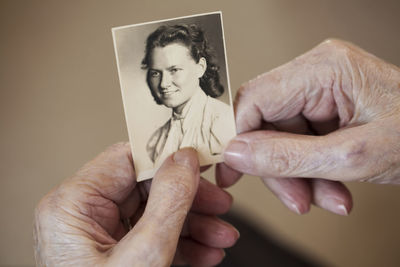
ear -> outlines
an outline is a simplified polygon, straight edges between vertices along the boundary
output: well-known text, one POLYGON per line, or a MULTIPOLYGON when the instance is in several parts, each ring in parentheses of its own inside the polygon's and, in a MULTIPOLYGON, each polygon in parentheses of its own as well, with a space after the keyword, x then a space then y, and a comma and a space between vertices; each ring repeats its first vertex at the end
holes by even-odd
POLYGON ((201 78, 204 74, 207 68, 207 62, 205 58, 203 57, 202 56, 199 60, 198 64, 197 62, 198 70, 198 78, 201 78))

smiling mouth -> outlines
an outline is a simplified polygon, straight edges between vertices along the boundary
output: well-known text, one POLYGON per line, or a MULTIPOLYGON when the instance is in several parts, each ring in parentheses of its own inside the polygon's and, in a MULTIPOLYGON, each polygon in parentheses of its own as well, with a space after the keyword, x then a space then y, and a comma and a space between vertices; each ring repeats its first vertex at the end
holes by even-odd
POLYGON ((164 96, 168 96, 174 94, 176 92, 178 92, 178 90, 161 90, 160 93, 164 96))

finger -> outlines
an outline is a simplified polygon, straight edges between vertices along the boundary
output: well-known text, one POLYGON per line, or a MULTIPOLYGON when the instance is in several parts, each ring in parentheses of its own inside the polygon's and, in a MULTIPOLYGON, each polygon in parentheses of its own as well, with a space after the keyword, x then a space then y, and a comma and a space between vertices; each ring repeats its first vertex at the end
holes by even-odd
MULTIPOLYGON (((265 130, 267 129, 280 130, 296 133, 309 133, 310 129, 308 128, 308 124, 302 115, 298 115, 294 117, 287 120, 282 121, 278 121, 273 124, 264 122, 260 127, 265 130)), ((241 178, 242 174, 223 163, 221 163, 216 165, 215 175, 216 177, 216 182, 218 186, 224 188, 232 186, 234 184, 241 178)))
POLYGON ((227 165, 224 163, 220 163, 216 165, 215 175, 216 177, 216 182, 219 187, 224 188, 229 187, 236 183, 241 177, 242 175, 243 174, 231 168, 227 165))
POLYGON ((337 117, 331 120, 315 122, 310 122, 311 129, 312 128, 315 132, 316 134, 321 135, 325 135, 334 131, 338 129, 339 127, 339 118, 337 117))
POLYGON ((113 238, 117 241, 121 240, 126 234, 128 231, 122 222, 120 221, 117 226, 115 231, 112 235, 113 238))
MULTIPOLYGON (((230 208, 232 204, 233 200, 232 196, 226 191, 220 188, 214 184, 201 177, 200 179, 197 192, 190 211, 206 214, 213 215, 220 215, 226 213, 230 208)), ((141 200, 142 202, 146 200, 151 187, 147 180, 143 182, 139 183, 137 188, 141 190, 141 200)), ((136 206, 131 203, 130 204, 126 204, 130 206, 136 206)), ((131 207, 130 211, 134 210, 131 207)))
MULTIPOLYGON (((197 192, 190 211, 206 214, 213 215, 219 215, 224 214, 229 211, 232 204, 233 200, 232 196, 226 191, 222 189, 214 184, 201 177, 199 183, 197 192)), ((137 190, 133 190, 129 197, 122 203, 120 207, 121 213, 121 217, 124 218, 130 217, 134 212, 139 204, 147 200, 150 189, 150 180, 138 183, 137 190)))
MULTIPOLYGON (((94 159, 83 166, 72 178, 65 180, 59 188, 59 192, 66 192, 61 194, 72 202, 74 210, 77 206, 73 203, 79 202, 79 213, 83 214, 93 220, 104 230, 109 234, 112 235, 119 230, 119 215, 118 205, 124 202, 131 193, 136 184, 135 173, 133 166, 129 143, 120 143, 112 145, 94 159)), ((63 200, 65 206, 67 202, 66 199, 63 200)))
POLYGON ((245 84, 239 89, 235 101, 235 112, 237 131, 241 133, 257 129, 259 129, 263 121, 270 122, 275 122, 290 119, 300 114, 310 121, 326 121, 337 117, 339 108, 340 110, 341 125, 345 125, 350 120, 353 114, 353 104, 351 101, 351 85, 344 86, 345 80, 341 81, 343 83, 341 87, 337 89, 337 83, 333 83, 336 76, 334 70, 340 60, 345 57, 339 52, 346 51, 345 49, 349 44, 341 41, 331 40, 322 43, 313 49, 288 63, 273 70, 259 76, 245 84))
POLYGON ((275 129, 281 131, 299 134, 308 134, 312 133, 310 128, 309 130, 309 124, 307 120, 300 114, 288 119, 274 122, 273 124, 275 129))
POLYGON ((129 224, 128 228, 131 228, 137 224, 137 223, 141 218, 144 212, 146 206, 144 202, 142 202, 139 206, 136 211, 133 215, 133 216, 129 218, 130 222, 130 226, 129 224))
POLYGON ((282 179, 276 178, 262 178, 262 180, 267 187, 282 201, 282 203, 292 211, 300 215, 308 212, 309 211, 312 198, 312 193, 309 182, 305 179, 293 178, 282 179))
POLYGON ((181 238, 173 264, 178 265, 183 265, 187 264, 191 266, 215 266, 221 262, 225 256, 225 253, 223 249, 207 247, 189 238, 181 238))
MULTIPOLYGON (((294 117, 287 120, 279 121, 274 123, 270 123, 262 122, 261 128, 265 130, 267 129, 276 130, 283 130, 288 132, 299 133, 309 133, 310 131, 307 122, 302 115, 298 115, 294 117)), ((220 187, 225 188, 231 186, 237 182, 241 178, 242 174, 223 163, 221 163, 216 165, 216 182, 220 187)))
POLYGON ((205 214, 214 215, 218 215, 226 213, 230 208, 232 204, 233 200, 232 196, 227 192, 203 178, 201 178, 199 184, 198 190, 192 205, 191 211, 205 214))
POLYGON ((234 138, 228 145, 224 154, 224 162, 235 170, 246 173, 263 177, 301 177, 306 178, 311 177, 345 181, 374 179, 379 177, 386 172, 395 170, 397 142, 398 137, 393 130, 388 129, 388 122, 375 122, 351 128, 342 129, 324 136, 311 136, 269 131, 261 131, 242 134, 234 138))
POLYGON ((137 210, 140 205, 142 200, 141 199, 140 194, 137 188, 135 188, 126 198, 119 206, 120 213, 120 217, 124 219, 132 217, 133 215, 137 210))
POLYGON ((91 161, 83 166, 71 180, 77 181, 81 184, 83 183, 91 188, 93 188, 96 193, 101 195, 101 197, 111 200, 118 204, 122 203, 131 192, 136 184, 136 178, 129 143, 118 143, 111 146, 91 161))
POLYGON ((239 233, 235 227, 224 221, 215 216, 203 215, 202 214, 190 213, 188 216, 184 226, 184 231, 183 232, 187 234, 182 236, 190 237, 194 240, 206 246, 217 248, 225 248, 233 246, 239 237, 239 233))
POLYGON ((131 231, 118 243, 114 249, 111 257, 112 263, 116 266, 120 263, 124 263, 124 265, 133 265, 138 258, 145 258, 149 266, 166 266, 171 264, 177 245, 182 226, 188 212, 191 206, 198 187, 199 179, 199 164, 196 151, 190 148, 185 148, 175 153, 166 159, 158 171, 153 179, 146 208, 142 217, 131 231), (131 248, 135 248, 134 253, 131 248))
POLYGON ((339 182, 330 181, 318 179, 314 179, 309 181, 312 188, 313 196, 313 200, 314 204, 322 208, 337 214, 342 215, 348 215, 352 208, 352 197, 350 191, 346 187, 346 186, 339 182))

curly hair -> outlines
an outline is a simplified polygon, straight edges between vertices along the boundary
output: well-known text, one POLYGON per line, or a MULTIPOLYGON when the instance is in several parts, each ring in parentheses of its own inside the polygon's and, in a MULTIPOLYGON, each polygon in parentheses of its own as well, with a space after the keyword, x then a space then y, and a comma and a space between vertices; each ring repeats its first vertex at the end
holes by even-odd
MULTIPOLYGON (((142 61, 142 69, 148 69, 149 64, 152 51, 155 47, 164 47, 172 43, 180 43, 185 45, 189 49, 191 56, 197 64, 202 57, 207 61, 207 68, 204 74, 200 79, 200 86, 205 93, 213 98, 221 96, 224 91, 224 87, 220 84, 219 67, 216 62, 212 47, 209 44, 202 29, 194 24, 190 25, 182 24, 176 25, 162 25, 149 35, 146 42, 145 55, 144 59, 142 61)), ((152 93, 156 103, 161 104, 160 100, 152 93)))

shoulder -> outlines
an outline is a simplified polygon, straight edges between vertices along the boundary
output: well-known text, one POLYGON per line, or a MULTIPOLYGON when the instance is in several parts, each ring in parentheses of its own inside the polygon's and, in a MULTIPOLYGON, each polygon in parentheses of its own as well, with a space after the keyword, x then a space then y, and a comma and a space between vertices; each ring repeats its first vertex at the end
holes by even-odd
POLYGON ((230 139, 235 131, 235 121, 232 107, 221 101, 220 100, 209 97, 207 104, 209 106, 207 111, 208 115, 211 119, 210 124, 212 133, 221 139, 230 139))
POLYGON ((206 106, 207 112, 215 118, 226 118, 231 116, 232 110, 230 106, 223 102, 219 100, 208 96, 207 103, 207 108, 206 106))

